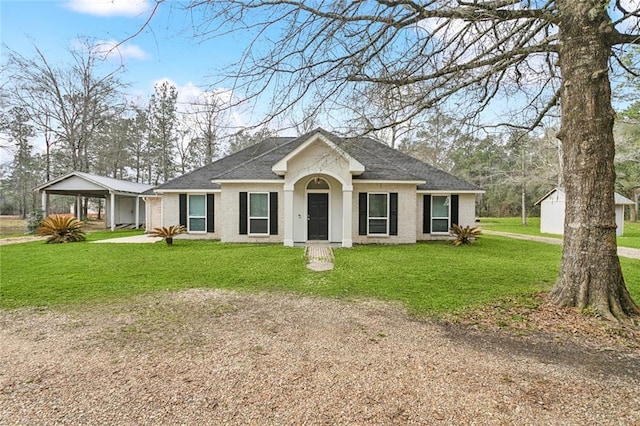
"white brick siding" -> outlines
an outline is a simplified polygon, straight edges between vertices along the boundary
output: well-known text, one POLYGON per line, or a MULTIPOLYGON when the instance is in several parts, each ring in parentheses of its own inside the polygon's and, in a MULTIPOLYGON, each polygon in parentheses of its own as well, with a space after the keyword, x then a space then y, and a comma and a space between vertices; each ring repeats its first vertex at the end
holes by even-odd
MULTIPOLYGON (((162 197, 162 226, 166 227, 180 224, 179 197, 179 193, 164 193, 162 197)), ((214 194, 214 233, 196 233, 183 236, 182 238, 220 239, 220 231, 222 228, 221 217, 221 197, 219 192, 214 194)), ((186 195, 208 195, 204 192, 191 192, 186 195)))
POLYGON ((228 242, 279 243, 283 242, 284 238, 284 199, 283 184, 271 184, 251 183, 245 184, 223 183, 220 203, 216 205, 216 211, 219 212, 216 217, 216 227, 221 226, 221 241, 228 242), (240 192, 278 192, 278 235, 258 236, 241 235, 239 232, 239 196, 240 192))
MULTIPOLYGON (((464 226, 475 226, 475 194, 459 194, 459 202, 458 211, 459 225, 464 226)), ((433 240, 440 240, 449 239, 451 236, 439 234, 441 235, 425 234, 423 232, 423 206, 424 196, 429 194, 419 193, 417 194, 416 211, 416 238, 418 241, 433 240)), ((451 195, 455 195, 454 191, 451 195)), ((442 194, 434 194, 438 196, 442 194)))
POLYGON ((374 184, 360 183, 354 181, 352 203, 353 201, 352 218, 353 240, 354 244, 407 244, 416 242, 416 226, 415 213, 416 189, 415 184, 374 184), (359 192, 385 192, 389 193, 398 192, 398 235, 382 237, 375 236, 359 235, 359 192))
POLYGON ((149 232, 155 228, 162 226, 162 197, 147 197, 145 204, 145 224, 146 232, 149 232))
POLYGON ((164 193, 162 197, 163 201, 162 216, 162 226, 166 227, 179 224, 179 193, 164 193))
POLYGON ((476 194, 459 194, 459 226, 475 226, 476 212, 475 213, 476 198, 476 194))

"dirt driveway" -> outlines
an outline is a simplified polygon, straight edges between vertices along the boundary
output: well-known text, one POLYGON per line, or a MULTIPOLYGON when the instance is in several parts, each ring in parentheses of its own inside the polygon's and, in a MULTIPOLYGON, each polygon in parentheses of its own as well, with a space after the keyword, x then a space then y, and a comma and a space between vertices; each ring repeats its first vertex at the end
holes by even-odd
MULTIPOLYGON (((483 229, 482 232, 489 235, 496 235, 510 238, 533 241, 542 242, 554 245, 562 245, 563 240, 558 238, 540 236, 520 234, 507 232, 498 231, 483 229)), ((640 249, 617 246, 617 250, 618 256, 634 259, 640 259, 640 249)))
POLYGON ((269 294, 254 295, 220 291, 189 290, 184 292, 141 297, 130 302, 70 309, 0 311, 0 424, 458 424, 640 424, 640 357, 637 353, 577 346, 545 334, 523 337, 412 318, 397 306, 369 301, 352 302, 269 294))

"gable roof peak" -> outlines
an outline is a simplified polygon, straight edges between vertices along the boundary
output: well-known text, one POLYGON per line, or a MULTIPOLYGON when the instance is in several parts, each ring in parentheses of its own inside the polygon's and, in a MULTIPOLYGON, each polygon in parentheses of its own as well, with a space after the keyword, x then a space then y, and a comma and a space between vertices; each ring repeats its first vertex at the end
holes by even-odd
POLYGON ((356 176, 361 175, 365 170, 365 166, 355 158, 347 151, 341 148, 342 143, 345 139, 339 137, 319 127, 299 137, 292 141, 291 149, 287 152, 276 162, 272 165, 271 169, 276 175, 283 176, 287 173, 288 167, 288 162, 305 150, 312 144, 319 139, 331 149, 336 152, 348 162, 350 173, 356 176))

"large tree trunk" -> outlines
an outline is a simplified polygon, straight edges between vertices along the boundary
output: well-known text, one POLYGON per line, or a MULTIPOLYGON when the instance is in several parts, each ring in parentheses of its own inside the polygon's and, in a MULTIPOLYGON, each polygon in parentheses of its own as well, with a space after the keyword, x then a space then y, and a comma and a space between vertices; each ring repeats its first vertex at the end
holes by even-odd
POLYGON ((613 132, 614 112, 611 105, 611 94, 608 69, 611 47, 608 38, 611 23, 600 0, 558 0, 560 22, 560 66, 562 74, 562 125, 558 137, 563 141, 564 176, 566 199, 563 252, 559 279, 551 292, 552 298, 557 305, 593 309, 604 318, 622 320, 633 314, 640 314, 640 309, 631 299, 625 285, 617 253, 614 195, 614 145, 613 132))

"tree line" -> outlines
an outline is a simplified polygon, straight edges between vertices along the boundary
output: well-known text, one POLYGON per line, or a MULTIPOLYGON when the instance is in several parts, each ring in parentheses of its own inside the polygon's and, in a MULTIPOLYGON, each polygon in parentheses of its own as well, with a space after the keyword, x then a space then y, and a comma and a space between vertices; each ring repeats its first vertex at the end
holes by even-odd
MULTIPOLYGON (((156 185, 208 163, 226 153, 243 148, 269 132, 231 129, 223 93, 205 92, 183 104, 178 102, 178 88, 168 81, 156 82, 152 96, 145 102, 128 101, 127 85, 123 80, 124 67, 111 67, 87 41, 82 48, 69 50, 69 59, 61 64, 55 63, 35 46, 33 56, 25 56, 10 50, 1 72, 9 78, 1 90, 0 119, 0 148, 10 155, 10 161, 0 165, 0 213, 26 216, 29 212, 39 209, 40 197, 31 190, 36 186, 72 171, 78 171, 156 185)), ((86 201, 83 206, 86 215, 86 201)))
MULTIPOLYGON (((40 197, 31 190, 38 185, 73 170, 157 185, 277 133, 267 127, 230 132, 226 105, 216 93, 206 93, 179 109, 177 88, 168 81, 158 82, 145 106, 125 101, 126 86, 120 78, 121 68, 104 72, 96 52, 90 49, 70 51, 71 63, 55 67, 37 47, 34 57, 28 58, 11 51, 6 68, 12 72, 12 87, 3 89, 5 102, 0 113, 0 131, 3 135, 3 148, 11 152, 13 159, 0 167, 1 213, 25 216, 39 207, 40 197), (39 142, 45 149, 36 151, 34 144, 39 142)), ((562 186, 562 143, 554 136, 558 130, 552 127, 537 133, 514 130, 506 132, 489 132, 481 126, 463 126, 464 118, 435 108, 415 116, 412 120, 380 129, 381 117, 393 115, 393 107, 402 97, 401 91, 376 91, 358 94, 370 107, 353 109, 353 126, 346 131, 352 134, 368 133, 391 146, 441 169, 475 183, 487 192, 478 199, 478 215, 483 216, 527 216, 540 214, 534 202, 554 186, 562 186)), ((616 130, 616 152, 617 190, 630 197, 640 181, 640 103, 636 102, 621 113, 616 130)), ((317 116, 306 113, 303 123, 293 129, 298 135, 308 131, 317 125, 317 116)))

